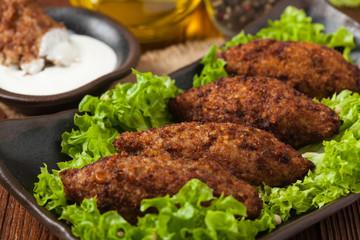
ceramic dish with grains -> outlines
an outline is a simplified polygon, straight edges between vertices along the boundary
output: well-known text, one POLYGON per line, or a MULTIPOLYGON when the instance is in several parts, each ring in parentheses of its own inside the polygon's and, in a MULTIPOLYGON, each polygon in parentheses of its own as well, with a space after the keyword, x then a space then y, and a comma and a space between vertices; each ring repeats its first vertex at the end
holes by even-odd
POLYGON ((239 1, 223 0, 205 0, 206 8, 210 18, 213 22, 216 27, 228 37, 232 37, 242 30, 245 26, 271 10, 280 0, 243 0, 239 1))
MULTIPOLYGON (((72 45, 71 47, 63 43, 56 45, 54 39, 62 39, 67 38, 57 25, 46 33, 43 37, 39 49, 39 55, 45 57, 33 60, 32 56, 20 59, 20 69, 14 64, 7 66, 1 65, 0 69, 7 77, 0 80, 0 100, 26 114, 40 114, 54 112, 64 109, 75 107, 85 94, 96 94, 105 90, 113 81, 118 80, 130 73, 131 68, 137 65, 140 55, 140 47, 134 36, 122 25, 101 13, 80 8, 68 7, 46 8, 46 13, 58 23, 63 23, 72 45), (53 51, 47 49, 46 44, 54 46, 53 51), (73 59, 66 57, 74 55, 73 59), (65 52, 70 54, 63 54, 65 52)), ((10 52, 6 57, 12 56, 10 52)))

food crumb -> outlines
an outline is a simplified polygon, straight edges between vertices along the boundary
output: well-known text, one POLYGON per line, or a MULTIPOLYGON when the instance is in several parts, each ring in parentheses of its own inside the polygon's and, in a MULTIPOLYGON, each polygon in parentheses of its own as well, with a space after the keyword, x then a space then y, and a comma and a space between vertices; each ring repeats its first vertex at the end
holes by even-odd
POLYGON ((341 108, 337 107, 336 106, 334 110, 336 114, 340 114, 342 110, 341 108))
POLYGON ((276 214, 274 214, 274 218, 277 225, 280 225, 282 222, 282 220, 280 216, 276 214))

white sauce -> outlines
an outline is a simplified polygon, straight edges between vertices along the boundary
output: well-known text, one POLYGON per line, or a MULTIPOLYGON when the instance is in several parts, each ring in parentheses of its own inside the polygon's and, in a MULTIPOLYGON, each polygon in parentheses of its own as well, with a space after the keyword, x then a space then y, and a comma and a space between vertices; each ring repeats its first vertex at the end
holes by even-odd
POLYGON ((36 74, 27 75, 24 71, 18 69, 18 66, 13 65, 8 67, 0 65, 0 88, 10 92, 29 95, 50 95, 62 93, 73 90, 86 84, 97 78, 114 70, 117 62, 117 58, 115 52, 108 46, 104 43, 96 39, 86 36, 85 35, 75 35, 71 35, 71 40, 78 50, 78 58, 68 66, 66 67, 60 65, 47 67, 42 71, 36 74))

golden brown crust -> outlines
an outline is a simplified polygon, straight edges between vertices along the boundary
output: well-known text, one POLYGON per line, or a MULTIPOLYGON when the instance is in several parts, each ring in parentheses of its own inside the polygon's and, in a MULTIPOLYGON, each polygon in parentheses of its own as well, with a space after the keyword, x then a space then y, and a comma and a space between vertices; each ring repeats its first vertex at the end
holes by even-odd
POLYGON ((221 53, 219 57, 226 61, 226 69, 229 73, 233 73, 241 75, 260 76, 264 76, 273 77, 285 82, 290 86, 311 97, 320 99, 331 96, 333 93, 348 89, 352 91, 359 92, 360 71, 357 65, 352 64, 345 60, 341 53, 329 47, 318 44, 307 42, 278 41, 270 39, 257 39, 248 43, 229 48, 221 53))
POLYGON ((317 103, 279 80, 260 76, 256 77, 246 76, 235 76, 218 80, 200 87, 190 89, 180 94, 174 99, 170 100, 169 106, 170 110, 176 118, 180 121, 225 122, 233 122, 262 129, 271 132, 278 138, 284 142, 294 147, 298 147, 325 139, 337 133, 341 124, 339 117, 335 112, 323 104, 317 103))
POLYGON ((263 182, 270 186, 283 186, 292 183, 306 175, 309 169, 314 168, 314 164, 302 156, 288 145, 281 142, 272 134, 256 128, 248 127, 233 123, 209 123, 192 122, 186 123, 168 125, 157 129, 153 128, 146 131, 132 132, 125 132, 119 135, 114 141, 114 145, 119 153, 125 153, 136 155, 161 156, 160 155, 204 161, 214 161, 219 163, 224 167, 230 170, 235 176, 248 182, 253 185, 261 185, 263 182))
POLYGON ((255 188, 233 176, 230 172, 214 162, 208 162, 192 161, 181 159, 173 159, 163 156, 152 157, 142 156, 113 155, 103 158, 96 162, 86 166, 81 169, 68 169, 61 172, 60 174, 64 187, 65 194, 68 200, 80 203, 85 198, 91 198, 96 196, 98 206, 101 211, 106 211, 111 209, 115 209, 126 219, 135 224, 137 216, 141 215, 139 207, 142 199, 176 194, 180 189, 184 185, 191 179, 196 178, 206 183, 209 187, 214 189, 214 195, 219 196, 223 193, 226 195, 231 195, 238 200, 244 203, 247 208, 247 213, 250 218, 257 218, 262 208, 262 202, 255 188))
POLYGON ((36 0, 0 0, 0 64, 7 65, 20 63, 27 63, 39 57, 38 55, 41 38, 49 29, 56 27, 63 27, 63 24, 56 22, 43 12, 43 11, 38 5, 36 0))

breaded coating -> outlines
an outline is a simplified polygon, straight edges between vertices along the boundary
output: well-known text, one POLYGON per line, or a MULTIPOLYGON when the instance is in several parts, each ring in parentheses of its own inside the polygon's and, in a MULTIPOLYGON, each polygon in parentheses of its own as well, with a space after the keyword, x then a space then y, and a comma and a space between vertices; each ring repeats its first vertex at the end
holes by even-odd
POLYGON ((359 92, 360 70, 356 65, 345 60, 341 53, 333 49, 323 45, 307 42, 278 41, 270 39, 257 39, 248 43, 228 48, 218 56, 226 61, 226 70, 230 73, 234 73, 239 75, 262 76, 273 77, 285 82, 290 86, 296 89, 312 98, 320 99, 331 96, 334 92, 338 93, 347 88, 352 91, 359 92))
POLYGON ((306 175, 309 169, 313 169, 315 164, 304 158, 297 152, 288 145, 281 142, 270 133, 256 128, 248 127, 233 123, 215 123, 183 122, 185 123, 167 125, 160 128, 153 128, 145 131, 131 132, 125 132, 119 135, 114 142, 114 146, 119 153, 126 153, 136 155, 159 156, 161 155, 179 158, 184 158, 202 161, 214 161, 219 163, 224 167, 230 170, 235 176, 248 182, 253 185, 260 185, 264 183, 270 186, 283 186, 292 183, 306 175))
POLYGON ((248 217, 253 219, 258 217, 262 208, 262 201, 259 197, 257 190, 247 183, 235 177, 226 169, 215 162, 209 161, 205 162, 180 159, 174 159, 164 156, 149 157, 143 156, 112 155, 101 159, 80 169, 68 169, 61 172, 60 174, 64 187, 65 196, 70 201, 81 203, 84 198, 91 198, 96 196, 97 204, 101 211, 116 210, 127 220, 132 223, 136 223, 137 217, 141 215, 140 208, 141 200, 163 196, 168 194, 171 196, 175 194, 191 179, 196 178, 202 181, 214 190, 213 194, 218 197, 223 193, 227 196, 231 195, 236 199, 243 203, 247 208, 247 213, 248 217))
POLYGON ((39 58, 39 49, 42 36, 50 29, 55 28, 64 28, 63 24, 56 22, 43 12, 43 11, 39 6, 36 0, 0 0, 0 64, 7 66, 11 64, 24 63, 28 63, 35 59, 39 58))
POLYGON ((169 102, 170 112, 180 121, 225 122, 233 122, 262 129, 271 132, 282 141, 296 148, 308 144, 323 140, 337 133, 340 127, 341 123, 339 116, 331 109, 323 104, 315 102, 311 99, 280 81, 276 79, 259 76, 258 77, 244 76, 236 76, 226 78, 195 88, 190 89, 180 94, 169 102))

